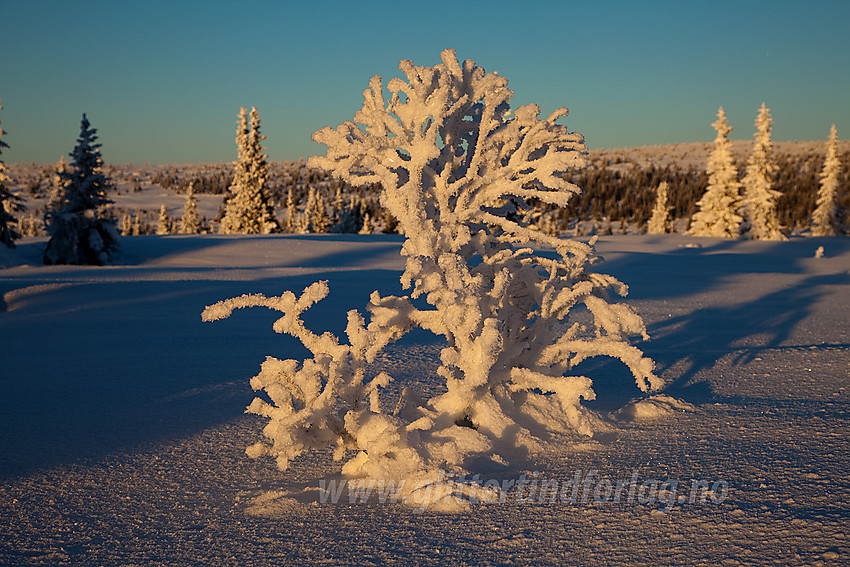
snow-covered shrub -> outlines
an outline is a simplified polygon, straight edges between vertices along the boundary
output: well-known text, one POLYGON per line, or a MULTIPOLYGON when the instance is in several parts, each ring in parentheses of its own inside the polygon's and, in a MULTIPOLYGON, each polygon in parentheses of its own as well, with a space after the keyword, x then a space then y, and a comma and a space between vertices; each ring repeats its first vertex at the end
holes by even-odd
POLYGON ((269 439, 249 448, 250 456, 273 455, 281 468, 308 449, 335 445, 337 459, 353 449, 355 456, 343 465, 343 474, 407 480, 401 496, 414 501, 419 489, 434 481, 438 469, 460 470, 469 457, 498 454, 509 457, 517 447, 534 448, 546 428, 592 435, 595 418, 579 401, 594 399, 590 378, 574 373, 575 366, 589 357, 610 356, 625 362, 643 391, 661 386, 650 360, 628 342, 628 335, 647 336, 642 319, 625 304, 611 302, 608 294, 626 295, 626 287, 613 277, 587 271, 594 254, 591 245, 551 236, 526 226, 517 213, 530 199, 561 206, 580 189, 565 180, 565 173, 584 165, 585 147, 582 136, 555 122, 568 112, 561 108, 541 121, 537 105, 522 106, 510 114, 508 80, 466 61, 460 65, 452 49, 442 52, 442 64, 423 68, 403 60, 399 66, 408 80, 390 79, 388 101, 380 77, 373 77, 353 121, 315 132, 313 140, 328 145, 327 155, 311 158, 308 165, 329 171, 354 186, 382 184, 381 203, 396 219, 406 238, 401 253, 408 258, 401 281, 408 295, 383 297, 374 291, 367 306, 369 322, 356 310, 348 311, 347 343, 328 333, 317 335, 305 327, 300 315, 329 292, 326 282, 313 283, 299 296, 287 291, 279 297, 247 295, 208 306, 202 317, 208 321, 228 317, 236 307, 264 306, 284 313, 273 329, 296 336, 314 355, 303 362, 268 357, 251 386, 267 393, 268 400, 256 398, 247 411, 270 418, 263 434, 269 439), (446 338, 437 373, 445 380, 446 392, 424 400, 411 392, 385 406, 379 396, 392 377, 366 372, 378 352, 416 326, 446 338), (538 246, 552 249, 554 254, 538 254, 538 246))
POLYGON ((738 238, 742 218, 736 211, 740 200, 738 175, 731 149, 731 142, 728 137, 732 130, 728 123, 724 110, 720 107, 717 115, 718 119, 712 125, 717 132, 712 151, 708 160, 707 171, 709 175, 708 186, 705 193, 698 203, 699 210, 693 215, 688 233, 695 236, 730 238, 738 238))
POLYGON ((113 187, 111 179, 103 173, 103 165, 95 128, 91 128, 87 116, 83 114, 81 125, 81 132, 74 150, 70 155, 73 159, 68 169, 57 173, 61 178, 61 197, 57 197, 54 202, 58 208, 48 210, 45 221, 50 238, 43 254, 44 264, 105 264, 118 249, 120 237, 109 206, 112 202, 108 197, 108 193, 113 187))

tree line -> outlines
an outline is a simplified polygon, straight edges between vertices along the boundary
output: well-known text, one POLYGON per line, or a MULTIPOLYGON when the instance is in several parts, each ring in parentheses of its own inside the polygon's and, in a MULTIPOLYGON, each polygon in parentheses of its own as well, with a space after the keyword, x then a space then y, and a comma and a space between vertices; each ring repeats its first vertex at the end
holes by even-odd
MULTIPOLYGON (((200 166, 162 166, 144 180, 134 171, 103 164, 94 132, 84 115, 78 147, 71 154, 72 164, 62 159, 56 164, 18 168, 15 180, 10 179, 4 166, 0 165, 0 234, 8 247, 20 236, 56 235, 62 205, 66 207, 74 176, 96 176, 98 225, 110 224, 123 235, 185 233, 307 233, 312 232, 397 233, 399 223, 379 204, 380 185, 356 188, 320 169, 307 167, 303 160, 292 162, 269 162, 263 152, 259 112, 240 109, 236 140, 238 159, 232 163, 207 164, 200 166), (186 195, 184 218, 170 218, 165 210, 117 210, 107 195, 115 190, 114 179, 127 176, 133 191, 142 191, 145 184, 186 195), (222 195, 222 202, 214 218, 197 217, 195 199, 198 194, 222 195), (24 214, 20 193, 45 200, 44 207, 24 214)), ((552 234, 580 235, 589 232, 645 231, 659 201, 659 187, 664 185, 665 230, 696 233, 691 225, 712 182, 710 164, 706 167, 630 162, 621 158, 613 159, 590 153, 585 167, 564 175, 583 190, 563 207, 530 201, 531 209, 521 212, 539 229, 552 234)), ((801 153, 770 153, 770 181, 776 222, 786 233, 810 230, 829 151, 812 151, 801 153)), ((836 190, 834 201, 837 233, 845 232, 850 193, 836 190)), ((836 186, 847 187, 850 151, 833 156, 837 164, 836 186)), ((723 167, 740 173, 746 169, 747 162, 738 155, 723 167)), ((107 249, 113 249, 111 233, 99 235, 107 249)), ((79 236, 78 247, 83 247, 88 236, 79 236)), ((92 180, 79 179, 75 183, 92 185, 92 180)), ((7 145, 0 139, 0 151, 7 145)), ((91 261, 98 253, 89 252, 91 261)))

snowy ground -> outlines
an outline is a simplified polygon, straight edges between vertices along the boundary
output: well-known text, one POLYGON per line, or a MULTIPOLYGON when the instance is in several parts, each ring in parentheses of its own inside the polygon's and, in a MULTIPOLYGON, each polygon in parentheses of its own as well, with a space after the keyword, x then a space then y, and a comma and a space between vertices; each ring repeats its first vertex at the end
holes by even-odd
MULTIPOLYGON (((13 253, 0 249, 0 445, 0 565, 220 565, 395 564, 474 565, 847 564, 850 560, 850 395, 850 238, 796 239, 784 243, 734 242, 678 236, 604 236, 598 247, 606 260, 597 267, 631 285, 630 301, 647 321, 652 339, 641 345, 670 383, 668 394, 695 407, 654 419, 611 419, 611 430, 585 441, 557 444, 523 462, 474 473, 505 486, 524 479, 539 483, 509 490, 503 502, 475 505, 468 514, 436 514, 376 501, 319 503, 318 481, 337 480, 338 466, 324 453, 300 460, 284 474, 269 460, 248 460, 243 448, 257 440, 264 421, 241 412, 254 396, 247 384, 266 355, 303 358, 304 347, 270 330, 275 314, 263 309, 241 311, 225 321, 202 324, 200 314, 206 304, 244 293, 298 291, 316 279, 329 279, 332 294, 305 317, 313 329, 343 330, 345 309, 363 306, 373 288, 387 294, 398 288, 400 236, 298 236, 268 237, 127 237, 120 261, 109 267, 40 267, 41 239, 24 239, 13 253), (679 482, 674 500, 650 499, 652 482, 679 482), (533 496, 531 488, 546 482, 563 489, 554 502, 533 496), (632 497, 605 498, 606 481, 633 489, 632 497), (715 489, 691 501, 693 481, 715 489), (586 498, 568 483, 578 474, 588 488, 586 498)), ((387 352, 381 362, 398 381, 424 379, 431 386, 438 345, 430 336, 413 334, 387 352)), ((587 365, 600 399, 587 404, 610 416, 640 393, 616 364, 587 365)))

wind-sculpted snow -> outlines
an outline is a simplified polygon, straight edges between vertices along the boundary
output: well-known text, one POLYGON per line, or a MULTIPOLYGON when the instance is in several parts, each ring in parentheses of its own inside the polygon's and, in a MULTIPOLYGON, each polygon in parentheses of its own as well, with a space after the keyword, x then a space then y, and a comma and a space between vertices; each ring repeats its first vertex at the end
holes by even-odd
MULTIPOLYGON (((407 261, 401 282, 408 295, 382 297, 375 291, 368 305, 369 323, 356 311, 348 311, 347 345, 331 334, 316 335, 306 329, 299 315, 328 292, 325 283, 312 284, 297 299, 290 291, 277 298, 245 296, 218 304, 204 311, 206 321, 226 316, 236 307, 263 306, 283 312, 274 329, 297 337, 314 355, 306 361, 268 359, 251 386, 265 391, 272 403, 258 398, 247 410, 270 418, 264 433, 271 443, 251 446, 250 456, 273 455, 282 469, 307 449, 334 446, 338 460, 355 451, 342 470, 346 475, 420 480, 426 486, 442 468, 462 470, 468 458, 537 448, 546 430, 573 431, 592 436, 596 417, 579 402, 595 398, 590 378, 572 372, 573 367, 594 356, 613 357, 626 365, 644 392, 661 387, 650 360, 628 342, 630 336, 648 337, 641 318, 625 304, 610 301, 610 295, 626 296, 627 287, 614 278, 587 270, 594 259, 592 244, 551 236, 534 228, 524 215, 531 200, 563 207, 580 190, 565 175, 584 166, 586 150, 582 136, 557 123, 568 111, 560 108, 542 120, 535 104, 511 110, 507 80, 466 60, 461 66, 452 50, 445 50, 440 65, 422 68, 404 60, 399 65, 407 80, 395 78, 386 83, 391 96, 387 101, 381 77, 373 77, 353 121, 314 133, 314 140, 328 146, 327 155, 310 158, 308 166, 321 168, 355 186, 381 185, 380 202, 395 218, 406 239, 401 250, 407 261), (379 351, 415 327, 445 338, 437 373, 445 382, 446 391, 425 401, 403 396, 382 408, 381 391, 392 379, 389 374, 367 375, 366 366, 379 351), (556 253, 543 257, 534 247, 550 247, 556 253)), ((450 506, 454 492, 450 490, 445 505, 450 506)))

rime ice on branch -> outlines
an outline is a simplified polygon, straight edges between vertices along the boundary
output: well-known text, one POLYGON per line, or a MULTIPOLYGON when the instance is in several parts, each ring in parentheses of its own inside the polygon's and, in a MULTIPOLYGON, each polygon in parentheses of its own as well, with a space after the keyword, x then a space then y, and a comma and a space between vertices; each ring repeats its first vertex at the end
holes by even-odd
POLYGON ((381 204, 395 216, 406 239, 401 253, 408 258, 401 282, 410 295, 383 297, 374 291, 368 305, 369 323, 356 311, 348 312, 348 345, 328 333, 318 336, 305 328, 299 315, 328 292, 324 281, 311 285, 299 298, 288 291, 279 297, 243 296, 206 308, 205 320, 228 317, 234 308, 262 305, 283 312, 274 329, 298 337, 315 356, 305 361, 267 359, 252 386, 266 391, 272 403, 257 399, 247 410, 270 418, 265 434, 272 443, 252 446, 250 454, 275 456, 282 468, 306 449, 336 444, 340 459, 349 448, 357 453, 343 468, 345 474, 408 479, 406 486, 426 486, 438 468, 461 468, 468 457, 496 452, 508 455, 519 446, 534 447, 544 428, 592 434, 595 417, 579 401, 594 399, 590 378, 573 374, 574 366, 592 356, 610 356, 625 362, 643 391, 660 387, 652 362, 627 341, 630 335, 647 336, 642 319, 625 304, 609 302, 610 293, 626 296, 627 287, 612 277, 586 270, 594 255, 591 245, 553 237, 528 226, 517 213, 530 199, 562 206, 580 189, 566 180, 568 172, 584 166, 586 150, 582 136, 555 122, 568 113, 563 108, 540 120, 537 105, 523 106, 510 113, 507 80, 466 60, 461 66, 452 50, 446 50, 435 67, 420 67, 403 60, 399 66, 406 78, 389 80, 387 100, 380 76, 373 77, 354 120, 316 132, 313 139, 328 146, 327 155, 311 158, 309 166, 322 168, 356 186, 382 184, 381 204), (446 392, 424 401, 413 396, 391 403, 394 412, 385 413, 378 394, 391 378, 385 373, 369 377, 365 370, 380 350, 415 326, 445 337, 437 373, 445 380, 446 392), (556 254, 538 255, 535 247, 553 248, 556 254), (415 307, 411 300, 423 297, 427 306, 415 307))

